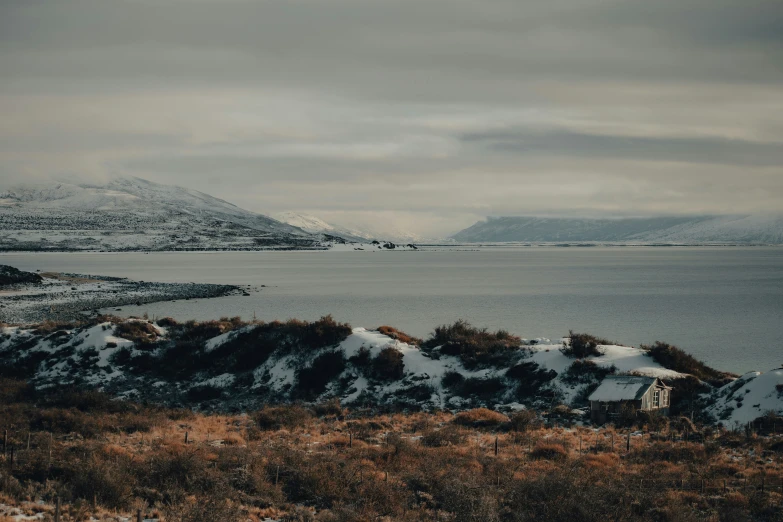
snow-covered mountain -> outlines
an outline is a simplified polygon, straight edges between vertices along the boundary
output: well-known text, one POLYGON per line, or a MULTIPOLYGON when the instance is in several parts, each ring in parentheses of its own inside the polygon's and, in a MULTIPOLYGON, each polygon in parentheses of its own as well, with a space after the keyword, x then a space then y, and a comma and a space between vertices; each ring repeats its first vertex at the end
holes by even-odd
POLYGON ((336 235, 352 241, 365 241, 370 240, 389 241, 402 244, 411 243, 433 243, 450 242, 446 239, 426 237, 419 234, 391 224, 383 227, 379 227, 368 225, 355 226, 351 225, 341 225, 329 223, 318 217, 312 215, 296 212, 284 212, 274 215, 274 218, 311 233, 336 235))
POLYGON ((0 228, 4 233, 0 239, 0 250, 170 250, 320 248, 319 238, 302 230, 263 215, 245 210, 225 201, 191 189, 154 183, 140 178, 119 177, 102 184, 61 182, 22 185, 0 193, 0 228))
POLYGON ((339 236, 350 241, 355 241, 362 242, 375 239, 375 237, 354 229, 331 224, 315 216, 289 211, 275 214, 274 218, 281 222, 291 225, 312 234, 326 234, 339 236))
POLYGON ((735 216, 656 217, 652 218, 592 219, 525 217, 505 217, 489 218, 459 232, 451 237, 456 241, 469 242, 605 242, 638 243, 704 244, 715 243, 744 244, 783 244, 783 215, 741 215, 735 216))

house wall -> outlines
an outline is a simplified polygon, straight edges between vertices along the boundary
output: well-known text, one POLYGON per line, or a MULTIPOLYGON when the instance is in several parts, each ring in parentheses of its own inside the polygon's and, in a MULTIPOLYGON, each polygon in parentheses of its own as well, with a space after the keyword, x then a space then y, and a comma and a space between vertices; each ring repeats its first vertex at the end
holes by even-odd
POLYGON ((669 416, 669 405, 671 400, 670 391, 658 385, 651 387, 640 400, 632 401, 618 401, 609 403, 607 408, 602 408, 600 401, 590 401, 591 415, 591 421, 596 424, 603 424, 612 420, 615 416, 621 412, 624 405, 631 405, 638 410, 655 411, 665 416, 669 416), (660 406, 654 407, 654 395, 656 388, 661 394, 660 406), (669 394, 669 402, 663 402, 665 392, 669 394))

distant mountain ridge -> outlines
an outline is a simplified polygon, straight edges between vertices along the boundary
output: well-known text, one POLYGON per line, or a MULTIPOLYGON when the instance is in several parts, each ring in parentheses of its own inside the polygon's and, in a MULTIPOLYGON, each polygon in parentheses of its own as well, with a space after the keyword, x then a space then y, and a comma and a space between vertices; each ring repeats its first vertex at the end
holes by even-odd
POLYGON ((329 223, 315 216, 293 212, 283 212, 274 215, 274 218, 282 222, 298 228, 312 234, 327 234, 339 236, 347 240, 362 242, 376 238, 364 232, 329 223))
POLYGON ((464 242, 593 242, 703 244, 718 243, 741 244, 783 244, 783 215, 740 215, 726 216, 704 215, 702 216, 601 219, 522 217, 498 217, 479 222, 453 235, 454 240, 464 242))
POLYGON ((5 232, 0 240, 0 250, 98 250, 115 251, 138 250, 170 250, 319 248, 321 238, 270 217, 245 210, 225 201, 191 189, 160 184, 133 177, 118 177, 103 184, 58 182, 21 185, 0 193, 0 229, 5 232))
POLYGON ((385 227, 377 229, 370 227, 345 226, 329 223, 318 217, 312 215, 296 212, 282 212, 273 216, 278 220, 314 234, 327 234, 340 236, 348 240, 361 242, 371 240, 391 241, 401 243, 439 242, 443 239, 427 238, 410 231, 393 227, 385 227))

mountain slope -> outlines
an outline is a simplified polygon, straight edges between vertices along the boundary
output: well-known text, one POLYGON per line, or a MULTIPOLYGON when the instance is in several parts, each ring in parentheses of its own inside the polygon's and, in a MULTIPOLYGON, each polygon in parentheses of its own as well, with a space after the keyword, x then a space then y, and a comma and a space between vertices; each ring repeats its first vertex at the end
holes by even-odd
POLYGON ((100 250, 113 251, 136 250, 266 249, 275 248, 320 248, 318 239, 305 231, 265 216, 248 211, 222 200, 194 190, 155 183, 138 178, 117 178, 101 185, 93 184, 59 183, 25 185, 0 193, 0 227, 5 233, 0 240, 0 250, 100 250))
POLYGON ((329 223, 315 216, 296 212, 283 212, 273 216, 278 220, 314 234, 323 234, 336 235, 351 241, 364 242, 370 240, 390 241, 398 243, 442 242, 444 239, 427 238, 413 232, 391 225, 387 225, 379 228, 368 226, 343 226, 329 223))
POLYGON ((594 242, 677 243, 684 244, 717 243, 768 244, 783 244, 783 216, 767 215, 735 216, 658 217, 652 218, 592 219, 521 217, 507 217, 489 218, 457 233, 451 238, 465 242, 594 242))
POLYGON ((274 218, 281 222, 298 228, 312 234, 326 234, 339 236, 347 240, 362 242, 374 239, 371 235, 367 235, 359 231, 331 224, 315 216, 293 212, 285 212, 274 215, 274 218))

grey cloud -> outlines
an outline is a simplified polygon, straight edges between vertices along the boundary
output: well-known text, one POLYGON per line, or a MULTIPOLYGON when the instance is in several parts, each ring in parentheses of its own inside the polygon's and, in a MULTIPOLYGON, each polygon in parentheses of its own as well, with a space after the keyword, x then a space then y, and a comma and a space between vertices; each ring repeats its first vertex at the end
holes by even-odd
POLYGON ((479 144, 493 150, 522 155, 541 155, 558 157, 613 158, 675 162, 700 163, 766 167, 783 166, 783 143, 750 141, 715 137, 650 137, 590 134, 564 130, 556 130, 540 132, 520 129, 466 134, 461 137, 466 142, 479 144))
POLYGON ((783 209, 783 4, 778 0, 395 0, 142 0, 107 2, 103 0, 0 0, 0 179, 0 184, 67 172, 96 177, 123 172, 201 189, 258 211, 299 210, 365 219, 373 212, 444 234, 450 222, 463 224, 488 214, 559 213, 595 214, 740 212, 783 209))

